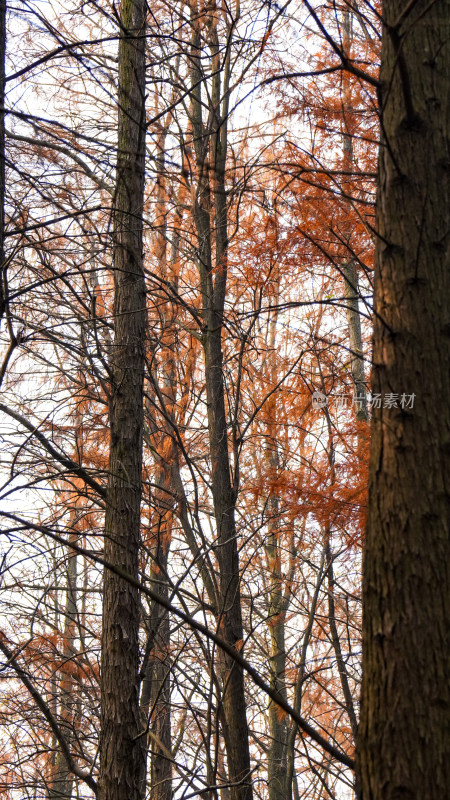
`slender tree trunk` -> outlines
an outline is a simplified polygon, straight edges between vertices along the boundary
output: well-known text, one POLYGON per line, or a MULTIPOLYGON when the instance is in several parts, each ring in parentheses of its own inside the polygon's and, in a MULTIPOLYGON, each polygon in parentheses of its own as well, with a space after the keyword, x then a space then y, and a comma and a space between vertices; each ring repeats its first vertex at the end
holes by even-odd
POLYGON ((450 255, 449 242, 450 92, 450 1, 442 0, 431 5, 424 0, 405 6, 402 0, 385 0, 381 80, 383 139, 380 158, 377 213, 379 234, 376 263, 373 395, 381 394, 380 409, 374 403, 370 479, 369 518, 364 563, 363 598, 363 667, 362 704, 358 751, 359 794, 365 800, 442 800, 450 792, 450 558, 449 535, 450 463, 450 255), (414 402, 402 400, 402 394, 415 395, 414 402))
MULTIPOLYGON (((323 578, 325 559, 325 551, 322 556, 318 571, 316 585, 310 608, 307 625, 303 633, 303 637, 300 655, 300 660, 295 687, 293 707, 299 714, 302 706, 303 686, 306 677, 307 656, 316 615, 323 578)), ((298 790, 297 779, 295 771, 295 744, 298 731, 298 727, 292 719, 288 727, 287 740, 287 758, 285 788, 285 796, 286 800, 297 800, 298 796, 298 790)))
POLYGON ((346 300, 346 310, 349 333, 349 344, 351 363, 351 371, 353 383, 356 418, 360 421, 368 421, 368 409, 364 363, 360 315, 359 310, 359 283, 355 260, 351 258, 342 264, 342 269, 344 276, 344 288, 346 300))
POLYGON ((0 268, 1 272, 0 281, 0 321, 5 313, 6 294, 5 285, 5 258, 4 245, 5 223, 5 71, 6 49, 6 19, 7 7, 6 0, 0 0, 0 268))
MULTIPOLYGON (((63 668, 66 674, 59 684, 60 707, 60 726, 64 734, 67 745, 71 749, 74 737, 75 708, 77 700, 75 689, 75 683, 72 672, 75 653, 76 619, 77 612, 76 601, 77 577, 77 554, 70 549, 70 544, 78 544, 78 533, 71 533, 69 537, 69 548, 67 564, 67 591, 64 612, 64 632, 63 655, 64 661, 63 668)), ((71 800, 74 778, 63 752, 59 749, 56 756, 54 775, 49 793, 49 800, 71 800)))
MULTIPOLYGON (((145 674, 141 696, 141 709, 153 735, 149 744, 151 769, 150 800, 172 800, 172 763, 167 754, 171 752, 171 697, 170 674, 170 621, 168 612, 156 603, 152 603, 149 619, 150 626, 145 674)), ((150 580, 152 588, 168 601, 170 592, 167 577, 168 557, 171 543, 173 518, 172 495, 172 475, 175 453, 172 431, 168 422, 164 421, 154 426, 152 433, 153 448, 155 452, 155 489, 153 498, 154 508, 152 515, 150 580)), ((158 311, 163 322, 160 345, 161 351, 159 362, 161 378, 155 368, 155 381, 160 387, 161 401, 164 405, 164 414, 173 419, 176 396, 176 373, 174 339, 175 312, 171 303, 163 298, 158 303, 158 311)), ((167 190, 165 178, 165 154, 166 132, 163 124, 157 139, 157 168, 155 229, 155 254, 162 279, 171 280, 175 277, 168 272, 167 255, 167 190)), ((177 247, 169 261, 169 268, 174 263, 177 253, 177 247)))
MULTIPOLYGON (((221 90, 220 56, 216 25, 212 18, 208 22, 213 77, 211 91, 211 115, 206 129, 202 119, 201 82, 203 75, 200 57, 202 51, 196 12, 193 4, 192 11, 193 34, 191 51, 192 109, 192 121, 198 175, 194 208, 194 217, 199 242, 198 261, 201 285, 204 327, 203 332, 212 492, 217 536, 216 554, 219 567, 219 623, 221 636, 232 646, 241 648, 243 644, 243 627, 241 606, 239 562, 235 518, 237 487, 232 484, 231 478, 223 369, 222 331, 227 281, 227 257, 228 241, 225 178, 229 84, 229 55, 223 67, 223 85, 221 90), (212 219, 215 224, 215 242, 213 247, 212 219), (213 249, 215 256, 213 269, 213 249)), ((252 800, 250 757, 243 670, 228 654, 222 652, 220 656, 223 687, 223 726, 229 774, 231 800, 252 800)))
MULTIPOLYGON (((350 224, 344 232, 344 238, 348 247, 348 256, 342 264, 342 271, 344 278, 344 291, 346 299, 346 311, 349 333, 349 344, 356 416, 359 421, 368 421, 368 409, 361 326, 361 320, 359 310, 359 281, 356 261, 352 253, 351 244, 351 217, 349 212, 350 224)), ((352 119, 354 111, 352 102, 350 76, 344 72, 343 81, 344 129, 343 138, 343 171, 349 176, 343 182, 343 193, 350 197, 352 193, 351 173, 356 169, 353 150, 353 124, 352 119)), ((352 43, 352 8, 345 5, 343 12, 343 48, 345 53, 350 54, 352 43)))
MULTIPOLYGON (((270 488, 267 505, 267 535, 265 550, 269 575, 269 615, 268 622, 270 637, 269 667, 270 673, 270 686, 277 691, 287 700, 285 676, 286 668, 285 627, 286 612, 288 604, 283 592, 281 532, 280 525, 280 499, 276 485, 280 472, 280 459, 278 443, 279 427, 277 423, 277 403, 275 394, 266 402, 267 430, 267 437, 265 449, 265 458, 268 471, 270 488)), ((270 741, 267 762, 269 800, 285 800, 285 785, 287 766, 287 720, 285 714, 281 715, 278 707, 270 700, 268 709, 270 741)), ((267 357, 268 371, 268 384, 273 387, 279 379, 277 364, 276 347, 279 296, 280 290, 279 270, 274 263, 271 275, 272 279, 268 288, 270 302, 273 306, 268 323, 268 353, 267 357)), ((278 243, 278 225, 276 199, 274 199, 273 216, 267 220, 274 227, 274 239, 278 243)))
MULTIPOLYGON (((134 576, 138 576, 140 537, 140 521, 143 420, 143 384, 145 349, 146 307, 142 241, 145 145, 145 34, 146 4, 144 0, 123 0, 120 12, 121 34, 119 45, 118 128, 117 181, 114 214, 114 341, 112 359, 113 381, 110 404, 110 448, 109 477, 105 526, 105 558, 134 576)), ((99 789, 99 800, 140 800, 144 793, 143 783, 145 748, 139 704, 138 687, 140 605, 138 590, 105 569, 104 580, 101 681, 101 743, 99 789)))
MULTIPOLYGON (((223 358, 221 341, 222 311, 210 306, 207 310, 207 329, 205 349, 206 386, 208 406, 208 417, 214 511, 217 528, 217 555, 220 579, 220 634, 230 645, 243 647, 243 628, 241 610, 239 564, 235 523, 235 493, 231 484, 223 377, 223 358)), ((251 800, 252 794, 243 672, 241 667, 227 654, 221 653, 223 685, 224 731, 231 788, 231 800, 251 800)))
MULTIPOLYGON (((286 664, 285 633, 286 601, 282 589, 279 511, 279 498, 273 493, 269 499, 268 510, 271 515, 268 525, 268 536, 266 546, 270 585, 269 610, 270 648, 269 662, 270 668, 270 686, 287 699, 285 678, 286 664)), ((287 722, 286 717, 273 702, 269 702, 269 723, 270 743, 268 757, 268 780, 269 800, 285 800, 285 785, 287 766, 287 722)), ((275 439, 272 443, 272 450, 268 454, 273 469, 279 470, 279 455, 275 439)))

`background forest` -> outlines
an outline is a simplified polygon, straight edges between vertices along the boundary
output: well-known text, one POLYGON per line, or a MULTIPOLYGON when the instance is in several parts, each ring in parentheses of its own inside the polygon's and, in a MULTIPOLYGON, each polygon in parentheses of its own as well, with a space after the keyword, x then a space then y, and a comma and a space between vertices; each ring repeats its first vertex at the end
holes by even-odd
POLYGON ((380 129, 377 97, 381 30, 380 8, 366 0, 336 2, 241 0, 124 0, 120 9, 109 0, 18 2, 1 0, 0 244, 3 278, 1 293, 1 604, 0 786, 4 799, 176 800, 203 797, 212 800, 343 800, 354 797, 353 773, 361 678, 361 548, 367 508, 368 421, 374 404, 402 408, 414 402, 415 384, 400 386, 392 397, 369 394, 376 175, 380 129))

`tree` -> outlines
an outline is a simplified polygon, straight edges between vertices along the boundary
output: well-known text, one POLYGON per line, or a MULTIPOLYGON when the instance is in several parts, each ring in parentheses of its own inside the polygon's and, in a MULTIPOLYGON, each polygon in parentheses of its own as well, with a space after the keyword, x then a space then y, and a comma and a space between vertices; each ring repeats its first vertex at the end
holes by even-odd
MULTIPOLYGON (((356 281, 341 279, 350 254, 366 292, 370 266, 371 169, 362 169, 365 107, 370 104, 353 74, 344 112, 328 41, 317 55, 300 50, 306 71, 285 81, 282 113, 262 80, 261 92, 273 117, 259 111, 249 123, 243 102, 260 82, 262 64, 269 81, 277 64, 288 65, 284 44, 314 19, 306 5, 285 9, 247 0, 239 5, 153 3, 152 24, 144 28, 144 6, 124 2, 122 10, 93 2, 44 15, 40 6, 30 16, 36 23, 12 82, 24 80, 48 102, 41 118, 19 103, 8 115, 8 237, 18 248, 11 262, 11 321, 27 327, 5 367, 4 438, 10 459, 6 501, 36 487, 28 510, 4 508, 9 608, 15 621, 5 621, 4 653, 11 698, 20 678, 13 718, 2 710, 7 765, 22 735, 35 773, 10 767, 12 785, 49 793, 64 783, 64 793, 106 791, 162 798, 183 793, 247 799, 252 791, 275 797, 332 797, 350 786, 353 741, 349 717, 357 693, 359 634, 357 570, 364 497, 364 463, 352 412, 314 409, 313 390, 354 392, 349 350, 359 353, 361 339, 349 343, 346 322, 357 323, 356 281), (14 562, 19 542, 27 557, 39 546, 34 576, 14 562), (355 157, 342 159, 340 143, 347 123, 355 157), (74 564, 85 565, 75 593, 68 597, 74 564), (68 657, 80 676, 69 681, 64 671, 68 657), (99 564, 104 566, 104 605, 100 604, 99 564), (103 669, 101 694, 97 685, 100 642, 103 669), (149 134, 143 148, 144 96, 149 134), (72 715, 67 693, 74 695, 77 715, 72 715), (24 684, 42 691, 27 698, 24 684), (120 96, 117 130, 115 115, 117 88, 120 96), (81 402, 81 425, 72 412, 81 402), (136 10, 140 24, 126 20, 136 10), (147 61, 144 90, 143 41, 147 61), (21 602, 22 582, 30 594, 21 602)), ((326 13, 331 32, 340 26, 331 7, 326 13)), ((353 64, 368 57, 359 41, 353 64)))
POLYGON ((380 101, 382 132, 378 185, 374 339, 372 392, 394 400, 390 406, 373 409, 369 515, 363 574, 364 619, 363 628, 363 676, 359 738, 359 793, 364 800, 443 798, 450 788, 450 730, 449 707, 450 666, 449 517, 449 388, 450 364, 448 300, 450 289, 448 204, 450 39, 448 26, 450 11, 449 2, 408 4, 387 0, 383 4, 383 41, 380 101), (405 402, 404 394, 414 398, 405 402))
MULTIPOLYGON (((114 334, 111 361, 111 385, 109 403, 110 441, 105 521, 105 559, 131 576, 138 577, 141 534, 142 465, 144 410, 143 384, 144 378, 146 321, 147 316, 142 237, 145 177, 145 43, 147 8, 144 0, 123 0, 119 17, 120 32, 118 58, 118 137, 115 198, 113 212, 114 334)), ((102 659, 101 666, 101 719, 99 800, 140 800, 145 794, 145 746, 139 702, 139 636, 141 613, 138 589, 109 569, 105 569, 103 583, 102 659)))

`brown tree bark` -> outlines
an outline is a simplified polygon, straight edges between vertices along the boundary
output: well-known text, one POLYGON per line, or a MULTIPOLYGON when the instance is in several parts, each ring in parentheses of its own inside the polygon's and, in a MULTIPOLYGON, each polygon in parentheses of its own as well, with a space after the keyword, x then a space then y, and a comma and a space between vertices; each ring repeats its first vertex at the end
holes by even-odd
MULTIPOLYGON (((276 394, 266 402, 266 441, 264 455, 270 483, 270 488, 267 500, 267 537, 264 544, 269 578, 269 612, 268 623, 270 638, 269 662, 270 678, 270 686, 287 701, 286 680, 286 657, 285 634, 286 613, 289 605, 289 594, 285 595, 284 588, 280 518, 282 513, 282 505, 276 484, 280 476, 280 454, 278 440, 280 432, 276 394)), ((268 800, 285 800, 285 786, 287 767, 287 739, 288 729, 286 716, 282 714, 274 702, 270 701, 268 708, 269 733, 270 739, 267 757, 268 800)), ((275 386, 280 378, 276 352, 276 345, 278 314, 278 307, 280 300, 280 270, 275 260, 271 272, 271 280, 268 286, 268 295, 273 306, 268 319, 267 346, 267 380, 269 386, 275 386)), ((267 219, 267 226, 272 228, 275 241, 278 243, 278 212, 275 194, 273 201, 273 214, 267 219)))
MULTIPOLYGON (((140 540, 140 521, 143 421, 143 382, 145 351, 146 305, 143 265, 142 233, 145 145, 145 38, 146 4, 144 0, 123 0, 120 11, 121 30, 119 48, 118 119, 118 148, 113 238, 114 256, 114 340, 111 364, 113 376, 110 403, 110 452, 105 531, 105 559, 137 578, 140 540)), ((145 750, 138 696, 139 633, 140 613, 139 594, 136 588, 106 569, 104 574, 101 682, 101 741, 99 791, 99 800, 140 800, 144 793, 145 750)))
MULTIPOLYGON (((72 748, 75 735, 74 727, 76 702, 77 702, 75 681, 72 673, 74 657, 76 653, 75 643, 77 607, 76 603, 77 581, 77 554, 69 549, 67 564, 67 580, 66 599, 64 611, 64 628, 63 653, 65 674, 60 683, 59 690, 61 711, 60 712, 60 727, 64 733, 68 749, 72 748)), ((48 794, 49 800, 71 800, 74 782, 74 776, 68 765, 65 755, 59 748, 56 756, 54 774, 48 794)), ((69 543, 77 544, 78 536, 74 531, 69 537, 69 543)))
MULTIPOLYGON (((222 64, 215 15, 207 20, 208 40, 212 73, 209 117, 207 123, 203 123, 201 82, 204 78, 201 62, 202 46, 195 7, 192 3, 191 12, 192 29, 191 56, 192 105, 191 112, 197 171, 197 180, 194 215, 198 241, 198 261, 202 299, 203 335, 206 393, 208 413, 209 452, 211 468, 211 482, 216 530, 216 552, 219 569, 219 600, 218 619, 220 636, 234 648, 243 646, 243 627, 240 590, 240 578, 235 513, 237 486, 232 483, 228 443, 228 435, 223 368, 222 333, 227 283, 228 251, 228 216, 225 174, 228 142, 227 137, 230 73, 230 49, 222 64)), ((250 757, 243 670, 226 652, 220 655, 223 690, 223 712, 222 721, 229 773, 231 800, 252 800, 250 757)))
POLYGON ((381 80, 382 143, 380 159, 378 199, 378 239, 376 268, 373 394, 381 394, 381 408, 374 402, 371 458, 369 517, 364 563, 363 598, 364 602, 362 707, 358 749, 359 794, 365 800, 440 800, 450 792, 450 562, 449 531, 450 461, 450 256, 449 241, 450 91, 450 1, 429 4, 424 0, 406 5, 399 0, 385 0, 381 80), (384 407, 389 394, 399 395, 393 407, 384 407), (415 395, 413 407, 401 400, 402 394, 415 395))
MULTIPOLYGON (((170 621, 168 611, 156 603, 152 603, 148 619, 149 629, 140 704, 144 718, 148 723, 151 739, 146 745, 150 753, 150 800, 172 800, 172 762, 167 754, 171 752, 170 621)), ((170 592, 167 571, 173 521, 172 479, 173 465, 176 459, 173 432, 167 420, 155 422, 149 417, 149 430, 155 462, 151 539, 149 543, 151 553, 150 586, 169 602, 170 592)), ((176 375, 174 329, 176 310, 164 296, 156 302, 162 322, 159 356, 152 356, 155 374, 154 378, 165 414, 172 420, 176 401, 176 375)), ((166 122, 162 122, 157 138, 157 178, 154 192, 156 196, 155 227, 155 255, 163 280, 177 279, 170 273, 177 254, 177 248, 172 254, 172 258, 167 259, 167 189, 165 175, 166 122)))
MULTIPOLYGON (((352 229, 350 212, 348 226, 344 233, 344 237, 348 250, 348 256, 342 264, 342 272, 344 279, 344 292, 346 300, 346 313, 348 325, 351 372, 354 390, 354 399, 356 416, 357 420, 367 422, 369 417, 364 366, 364 357, 359 306, 359 282, 357 264, 350 244, 352 229)), ((348 197, 352 196, 351 175, 356 169, 353 147, 352 115, 354 111, 351 94, 350 74, 343 73, 343 108, 344 114, 343 153, 343 170, 350 176, 343 181, 342 190, 348 197)), ((353 11, 350 6, 344 6, 342 14, 342 38, 344 53, 351 54, 353 31, 352 19, 353 11)))
POLYGON ((6 296, 5 285, 5 257, 4 246, 5 224, 5 88, 6 84, 5 79, 6 41, 6 21, 7 7, 6 0, 0 0, 0 268, 1 272, 0 279, 0 321, 5 313, 6 296))

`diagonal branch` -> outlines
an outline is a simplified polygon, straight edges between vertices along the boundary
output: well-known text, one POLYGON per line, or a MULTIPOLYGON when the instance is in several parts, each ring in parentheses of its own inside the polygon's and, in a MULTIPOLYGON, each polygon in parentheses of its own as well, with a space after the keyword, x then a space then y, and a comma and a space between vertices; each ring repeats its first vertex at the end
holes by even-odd
POLYGON ((280 693, 268 685, 254 667, 232 646, 216 633, 187 613, 182 611, 167 600, 119 567, 109 562, 103 558, 55 533, 46 526, 27 522, 12 513, 0 512, 6 519, 10 519, 42 533, 57 542, 81 554, 104 567, 120 577, 152 600, 168 610, 172 614, 216 644, 223 651, 235 661, 250 677, 255 684, 278 706, 288 715, 309 738, 339 762, 354 771, 355 765, 354 760, 324 737, 282 697, 280 693))
POLYGON ((74 775, 80 779, 96 794, 97 792, 97 785, 92 776, 81 769, 73 758, 66 740, 62 732, 57 720, 42 696, 38 691, 24 670, 18 663, 14 654, 5 643, 4 639, 0 637, 0 649, 7 658, 7 662, 14 670, 16 674, 33 699, 47 721, 60 747, 69 769, 74 775))
POLYGON ((106 489, 99 483, 80 465, 56 449, 51 443, 38 429, 35 425, 19 413, 11 409, 3 403, 0 403, 0 411, 9 416, 28 430, 32 435, 42 445, 49 455, 70 472, 76 475, 80 478, 104 500, 106 497, 106 489))

